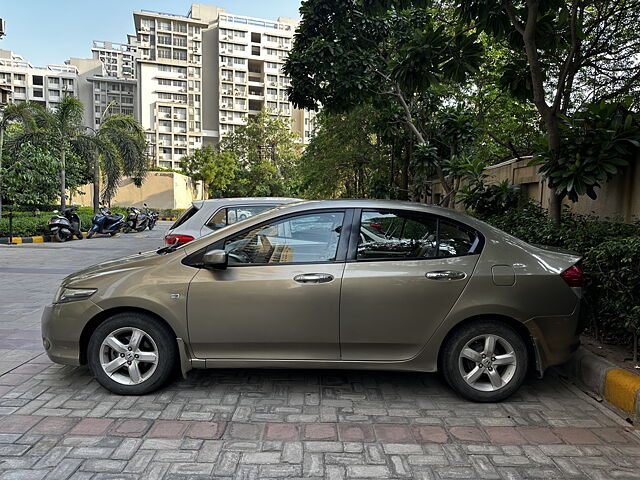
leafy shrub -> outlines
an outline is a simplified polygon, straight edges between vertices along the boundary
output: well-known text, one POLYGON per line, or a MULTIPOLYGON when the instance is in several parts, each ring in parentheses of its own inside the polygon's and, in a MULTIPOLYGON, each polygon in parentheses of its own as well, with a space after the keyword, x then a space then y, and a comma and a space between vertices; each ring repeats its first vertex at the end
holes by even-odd
POLYGON ((510 185, 508 179, 499 183, 487 185, 483 182, 479 183, 473 183, 462 187, 456 197, 464 204, 465 208, 470 209, 482 216, 495 215, 506 210, 517 207, 520 197, 520 190, 518 186, 514 185, 510 185))
POLYGON ((536 204, 528 203, 524 208, 509 210, 502 214, 483 218, 489 223, 529 243, 558 247, 573 251, 583 255, 582 265, 587 281, 582 312, 589 326, 596 335, 602 338, 616 339, 626 343, 629 339, 628 331, 640 331, 640 222, 627 224, 606 219, 602 220, 594 216, 573 214, 565 211, 562 223, 559 227, 554 227, 550 221, 546 211, 536 204))
POLYGON ((583 260, 583 265, 587 274, 587 286, 589 306, 587 313, 591 315, 590 321, 595 328, 596 333, 603 335, 615 333, 622 328, 631 332, 640 333, 640 236, 633 236, 607 241, 591 249, 588 256, 583 260))
MULTIPOLYGON (((20 212, 13 212, 13 236, 23 236, 46 235, 50 234, 48 223, 49 219, 54 215, 53 211, 42 211, 39 217, 34 216, 34 211, 24 211, 20 212)), ((76 212, 80 218, 82 231, 88 231, 92 224, 92 219, 94 215, 92 207, 80 207, 76 212)), ((9 234, 9 217, 7 211, 3 211, 2 219, 0 219, 0 237, 7 237, 9 234)))
POLYGON ((623 237, 640 235, 640 222, 630 224, 604 219, 589 215, 581 215, 568 212, 563 213, 562 225, 555 227, 550 221, 546 210, 533 202, 529 202, 520 209, 510 209, 501 214, 481 218, 504 231, 530 243, 558 247, 577 252, 582 255, 586 255, 591 249, 606 241, 623 237))

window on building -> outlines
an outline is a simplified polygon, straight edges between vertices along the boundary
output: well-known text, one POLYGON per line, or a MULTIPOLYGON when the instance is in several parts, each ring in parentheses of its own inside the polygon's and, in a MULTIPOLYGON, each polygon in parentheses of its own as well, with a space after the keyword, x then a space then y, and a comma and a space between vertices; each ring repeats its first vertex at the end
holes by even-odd
POLYGON ((171 22, 163 20, 159 20, 158 23, 158 29, 169 31, 171 31, 171 22))
POLYGON ((159 47, 158 50, 158 56, 159 58, 163 58, 170 59, 171 57, 171 50, 168 48, 159 47))
POLYGON ((32 78, 32 84, 35 85, 43 85, 43 76, 35 75, 33 75, 32 78))
POLYGON ((167 35, 158 35, 157 38, 157 43, 163 45, 171 45, 171 36, 167 35))
POLYGON ((173 51, 173 59, 175 60, 186 61, 187 57, 187 50, 175 49, 173 51))

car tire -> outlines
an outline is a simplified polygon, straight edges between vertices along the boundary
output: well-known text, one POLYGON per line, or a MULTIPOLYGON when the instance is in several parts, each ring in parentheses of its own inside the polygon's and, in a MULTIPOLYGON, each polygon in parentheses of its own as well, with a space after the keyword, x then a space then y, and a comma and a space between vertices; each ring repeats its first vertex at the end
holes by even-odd
POLYGON ((497 402, 505 399, 511 395, 522 385, 528 371, 529 357, 527 346, 518 332, 503 322, 488 320, 483 320, 468 323, 456 329, 444 343, 441 358, 441 370, 448 384, 464 398, 477 402, 497 402))
POLYGON ((176 373, 178 354, 176 338, 169 328, 160 321, 150 316, 135 312, 124 312, 112 316, 100 324, 91 335, 87 350, 87 359, 90 370, 101 385, 111 392, 122 395, 142 395, 150 393, 160 388, 176 373))

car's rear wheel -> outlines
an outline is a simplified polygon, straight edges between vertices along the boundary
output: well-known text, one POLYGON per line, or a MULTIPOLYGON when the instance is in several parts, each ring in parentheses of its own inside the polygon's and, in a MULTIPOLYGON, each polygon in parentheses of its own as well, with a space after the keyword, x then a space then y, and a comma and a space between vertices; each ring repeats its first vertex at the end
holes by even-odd
POLYGON ((517 331, 502 322, 489 320, 474 321, 456 329, 443 346, 441 366, 445 377, 450 386, 463 397, 478 402, 494 402, 502 400, 513 394, 521 385, 526 377, 529 361, 526 344, 517 331))
POLYGON ((114 393, 125 395, 140 395, 149 393, 163 386, 175 372, 178 355, 175 337, 167 327, 154 318, 135 312, 127 312, 114 315, 99 325, 90 337, 87 353, 89 367, 100 384, 114 393))

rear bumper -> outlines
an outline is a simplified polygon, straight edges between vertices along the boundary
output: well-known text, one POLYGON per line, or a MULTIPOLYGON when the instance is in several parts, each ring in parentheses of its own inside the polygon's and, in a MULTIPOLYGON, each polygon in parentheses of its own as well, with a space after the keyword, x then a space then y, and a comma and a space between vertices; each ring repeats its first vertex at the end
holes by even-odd
POLYGON ((570 315, 566 316, 535 317, 525 323, 532 336, 536 352, 538 367, 540 374, 549 367, 562 364, 568 361, 580 345, 579 332, 579 304, 570 315))

